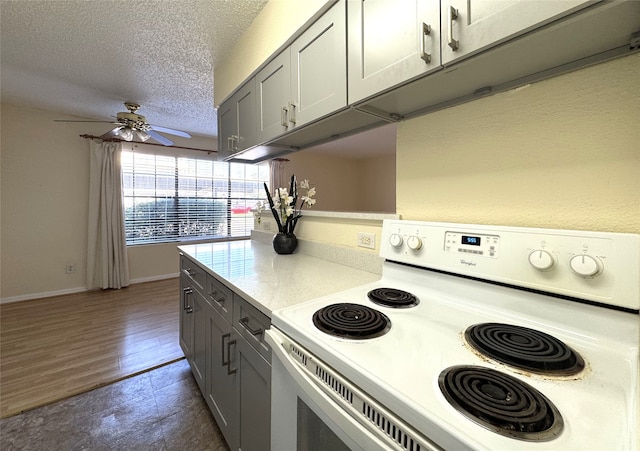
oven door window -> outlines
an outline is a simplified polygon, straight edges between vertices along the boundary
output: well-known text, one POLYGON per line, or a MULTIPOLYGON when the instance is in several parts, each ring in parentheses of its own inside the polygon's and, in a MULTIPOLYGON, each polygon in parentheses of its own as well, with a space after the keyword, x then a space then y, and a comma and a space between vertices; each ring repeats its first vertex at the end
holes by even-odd
POLYGON ((297 451, 324 451, 328 450, 337 451, 349 451, 349 449, 323 421, 298 397, 297 402, 297 451))

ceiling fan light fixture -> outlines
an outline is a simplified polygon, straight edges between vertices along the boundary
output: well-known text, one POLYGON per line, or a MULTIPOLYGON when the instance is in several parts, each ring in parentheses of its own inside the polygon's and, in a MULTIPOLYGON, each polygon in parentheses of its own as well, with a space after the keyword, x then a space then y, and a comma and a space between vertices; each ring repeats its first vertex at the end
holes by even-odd
POLYGON ((138 141, 145 142, 150 139, 151 136, 147 133, 143 131, 138 130, 134 130, 134 132, 135 136, 138 141))
POLYGON ((126 141, 132 141, 133 139, 134 134, 132 129, 128 127, 123 127, 121 128, 114 133, 122 139, 126 141))

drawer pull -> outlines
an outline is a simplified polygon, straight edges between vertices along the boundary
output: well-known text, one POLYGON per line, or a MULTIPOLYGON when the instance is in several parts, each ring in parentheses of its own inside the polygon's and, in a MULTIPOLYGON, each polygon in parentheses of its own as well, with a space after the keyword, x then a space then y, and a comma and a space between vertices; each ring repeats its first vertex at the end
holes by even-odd
POLYGON ((255 336, 263 334, 264 330, 263 328, 253 329, 249 326, 249 319, 248 317, 244 317, 240 319, 240 322, 245 329, 250 333, 255 336))
POLYGON ((184 271, 187 275, 191 277, 195 276, 196 272, 195 270, 191 269, 184 269, 184 271))
POLYGON ((218 293, 215 289, 214 291, 208 293, 211 299, 217 303, 219 304, 223 304, 226 300, 226 298, 225 297, 217 298, 216 297, 218 293))

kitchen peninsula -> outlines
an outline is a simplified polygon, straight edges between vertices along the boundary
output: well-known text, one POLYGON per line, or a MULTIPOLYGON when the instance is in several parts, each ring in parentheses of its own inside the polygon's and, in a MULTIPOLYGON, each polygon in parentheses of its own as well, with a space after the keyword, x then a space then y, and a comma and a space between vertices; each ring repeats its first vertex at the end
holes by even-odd
POLYGON ((270 433, 271 350, 264 341, 264 330, 269 327, 271 311, 377 280, 381 275, 375 271, 379 256, 355 251, 346 251, 357 261, 366 258, 370 264, 363 266, 374 270, 370 272, 349 265, 348 258, 341 264, 335 262, 335 258, 324 259, 306 254, 299 248, 297 253, 290 255, 277 255, 269 241, 271 234, 254 231, 252 240, 209 243, 180 246, 180 343, 201 391, 214 417, 231 449, 268 449, 270 433))

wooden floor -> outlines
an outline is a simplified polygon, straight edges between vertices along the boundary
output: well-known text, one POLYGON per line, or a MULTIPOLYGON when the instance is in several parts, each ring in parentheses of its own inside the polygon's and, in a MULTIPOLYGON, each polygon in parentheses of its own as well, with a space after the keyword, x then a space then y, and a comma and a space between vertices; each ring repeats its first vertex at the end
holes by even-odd
POLYGON ((101 386, 184 357, 179 345, 179 318, 178 297, 179 283, 178 278, 132 285, 120 290, 96 291, 0 305, 0 419, 101 386))

